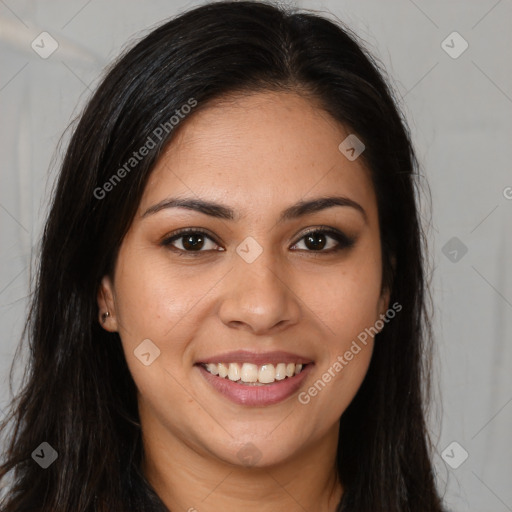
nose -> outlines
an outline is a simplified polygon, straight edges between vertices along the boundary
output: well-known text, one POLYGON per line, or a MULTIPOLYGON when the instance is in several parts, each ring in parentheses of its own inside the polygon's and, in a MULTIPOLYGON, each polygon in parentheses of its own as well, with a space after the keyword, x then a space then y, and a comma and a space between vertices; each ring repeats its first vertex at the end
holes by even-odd
POLYGON ((294 290, 293 282, 290 282, 291 272, 287 272, 283 265, 278 265, 271 255, 265 256, 265 250, 254 262, 248 263, 236 256, 235 267, 228 277, 226 290, 219 311, 219 315, 223 323, 231 328, 243 329, 255 334, 274 334, 295 324, 299 321, 301 308, 301 301, 294 290))

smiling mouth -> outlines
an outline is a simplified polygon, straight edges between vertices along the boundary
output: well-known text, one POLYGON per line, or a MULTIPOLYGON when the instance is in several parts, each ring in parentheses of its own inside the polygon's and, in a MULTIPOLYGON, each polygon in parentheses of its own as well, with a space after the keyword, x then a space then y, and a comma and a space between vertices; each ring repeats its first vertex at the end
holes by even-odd
POLYGON ((238 363, 199 363, 210 374, 230 381, 251 386, 263 386, 291 378, 301 373, 308 364, 283 363, 279 363, 275 365, 270 363, 259 365, 248 363, 238 363))

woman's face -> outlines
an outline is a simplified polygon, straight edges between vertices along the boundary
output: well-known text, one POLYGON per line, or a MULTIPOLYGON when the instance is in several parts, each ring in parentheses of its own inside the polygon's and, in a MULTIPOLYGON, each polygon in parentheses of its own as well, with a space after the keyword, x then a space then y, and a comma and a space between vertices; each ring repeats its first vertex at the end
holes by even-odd
POLYGON ((264 466, 292 459, 305 449, 337 436, 338 421, 360 386, 367 371, 374 343, 370 335, 363 344, 357 337, 376 322, 388 307, 388 294, 381 295, 381 250, 376 199, 368 172, 361 159, 349 160, 337 147, 350 133, 308 100, 292 93, 258 93, 211 106, 188 119, 152 172, 135 217, 120 249, 113 278, 104 277, 99 295, 100 308, 111 311, 103 327, 120 334, 128 366, 136 384, 143 431, 157 433, 167 443, 188 447, 200 455, 240 465, 264 466), (175 200, 191 202, 188 208, 175 206, 175 200), (199 232, 176 236, 178 229, 199 232), (304 363, 302 372, 290 377, 298 368, 297 363, 304 363), (316 202, 328 198, 338 198, 330 203, 316 202), (228 378, 213 374, 228 371, 228 378), (208 373, 201 363, 211 363, 208 373), (241 384, 239 378, 255 383, 241 384))

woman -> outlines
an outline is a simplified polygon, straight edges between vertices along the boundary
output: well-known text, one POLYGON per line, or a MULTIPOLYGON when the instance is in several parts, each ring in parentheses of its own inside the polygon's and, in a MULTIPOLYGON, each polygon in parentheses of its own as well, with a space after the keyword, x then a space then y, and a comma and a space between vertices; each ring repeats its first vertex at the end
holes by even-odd
POLYGON ((128 52, 111 68, 81 116, 67 150, 44 233, 38 280, 30 317, 31 364, 23 390, 12 406, 13 427, 0 475, 12 484, 0 507, 5 511, 100 511, 199 510, 392 512, 443 510, 435 485, 424 412, 428 395, 430 325, 425 306, 423 242, 415 196, 416 162, 406 126, 377 65, 347 30, 317 15, 290 12, 261 2, 218 2, 191 10, 157 28, 128 52))

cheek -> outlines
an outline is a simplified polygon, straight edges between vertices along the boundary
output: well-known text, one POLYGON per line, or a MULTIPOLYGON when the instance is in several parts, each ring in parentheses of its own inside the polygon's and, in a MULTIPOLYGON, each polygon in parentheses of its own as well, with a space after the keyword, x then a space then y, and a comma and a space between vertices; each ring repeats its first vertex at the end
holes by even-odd
POLYGON ((328 326, 325 330, 321 350, 322 355, 317 365, 315 377, 308 388, 298 398, 301 404, 310 408, 311 417, 321 418, 322 424, 330 424, 338 420, 356 395, 367 373, 372 356, 374 343, 372 327, 376 320, 375 312, 378 296, 379 287, 368 288, 350 280, 342 287, 336 288, 331 285, 331 292, 321 298, 324 308, 318 308, 318 314, 324 319, 323 323, 328 326))
POLYGON ((118 328, 129 369, 144 399, 152 402, 152 396, 157 404, 162 398, 162 389, 166 389, 167 399, 176 400, 183 392, 180 383, 187 378, 187 369, 192 364, 193 356, 190 340, 194 339, 202 324, 199 317, 204 316, 209 292, 221 276, 217 271, 206 272, 192 266, 186 269, 170 265, 168 260, 161 254, 154 258, 142 257, 144 251, 131 248, 120 254, 115 280, 116 292, 116 314, 118 318, 118 328), (150 340, 159 350, 154 349, 158 356, 150 366, 144 366, 136 356, 142 343, 148 343, 144 340, 150 340))
POLYGON ((366 375, 373 351, 373 337, 375 332, 371 329, 379 317, 377 312, 380 297, 381 279, 380 261, 372 257, 373 253, 367 252, 359 257, 348 260, 346 265, 328 273, 317 274, 313 280, 314 286, 309 287, 306 296, 307 304, 320 320, 324 328, 324 335, 321 349, 323 353, 318 365, 316 378, 298 401, 306 407, 318 408, 318 414, 330 421, 336 421, 352 401, 366 375))
POLYGON ((350 258, 345 265, 341 265, 336 269, 329 272, 315 274, 313 278, 309 277, 302 290, 302 296, 307 298, 306 302, 309 308, 322 320, 331 341, 331 345, 337 350, 341 350, 354 339, 366 328, 374 324, 378 317, 378 312, 381 284, 381 275, 380 262, 361 253, 361 257, 350 258))
POLYGON ((162 343, 173 329, 191 314, 195 305, 207 292, 211 286, 206 276, 196 272, 187 279, 166 263, 164 258, 137 258, 137 251, 131 251, 119 266, 116 276, 116 288, 117 292, 116 309, 120 323, 120 332, 125 334, 124 339, 153 338, 162 343))

